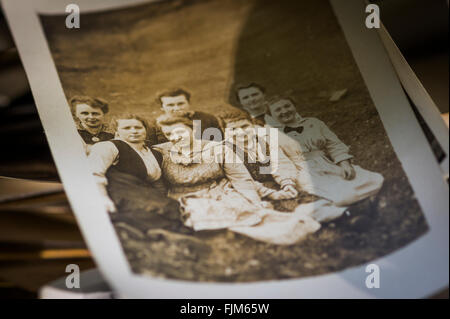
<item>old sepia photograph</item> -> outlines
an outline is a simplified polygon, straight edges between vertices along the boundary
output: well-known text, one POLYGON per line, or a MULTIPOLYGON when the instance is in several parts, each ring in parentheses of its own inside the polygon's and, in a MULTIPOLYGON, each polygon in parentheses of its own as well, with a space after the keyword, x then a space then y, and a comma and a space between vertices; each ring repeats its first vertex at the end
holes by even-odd
POLYGON ((83 14, 80 28, 66 28, 66 14, 40 14, 39 18, 67 101, 62 107, 70 110, 87 158, 88 167, 101 193, 99 200, 105 208, 133 273, 149 277, 201 282, 251 282, 299 278, 333 273, 370 262, 405 247, 426 233, 429 228, 413 190, 388 136, 329 1, 251 0, 166 0, 83 14))

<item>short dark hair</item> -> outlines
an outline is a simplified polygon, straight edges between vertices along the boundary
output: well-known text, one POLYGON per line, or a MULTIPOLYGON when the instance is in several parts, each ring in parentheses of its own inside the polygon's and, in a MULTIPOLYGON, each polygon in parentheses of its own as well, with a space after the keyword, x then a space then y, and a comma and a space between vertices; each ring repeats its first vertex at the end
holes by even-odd
POLYGON ((157 118, 156 123, 159 128, 163 126, 169 126, 177 124, 181 124, 190 127, 192 130, 193 126, 193 121, 191 117, 187 115, 177 115, 167 114, 163 114, 157 118))
POLYGON ((225 129, 228 124, 229 123, 238 121, 243 120, 247 120, 251 122, 251 119, 248 113, 241 110, 241 109, 234 108, 232 109, 227 109, 226 111, 222 112, 218 115, 219 121, 220 119, 220 124, 223 129, 225 129))
POLYGON ((268 100, 266 114, 271 115, 271 113, 270 106, 273 104, 282 100, 286 100, 291 102, 296 108, 297 106, 297 101, 293 98, 289 96, 277 95, 273 96, 268 100))
POLYGON ((127 114, 118 115, 114 116, 112 120, 111 121, 111 128, 114 133, 118 132, 117 131, 118 125, 118 121, 121 120, 127 120, 134 119, 140 121, 144 127, 147 133, 149 132, 149 126, 146 120, 142 117, 138 115, 134 114, 126 113, 127 114))
POLYGON ((264 94, 266 93, 266 89, 263 86, 253 82, 247 85, 238 86, 236 90, 235 91, 236 98, 238 102, 240 102, 239 97, 239 91, 245 89, 252 88, 252 87, 256 88, 262 92, 264 94))
POLYGON ((108 103, 107 101, 101 98, 96 97, 84 96, 79 95, 77 96, 73 96, 69 101, 71 108, 72 114, 75 115, 76 111, 76 105, 81 104, 86 104, 94 108, 98 108, 99 109, 105 114, 109 112, 109 108, 108 103))
POLYGON ((167 91, 159 95, 158 98, 159 103, 163 104, 162 103, 161 99, 164 97, 174 97, 182 95, 186 97, 187 101, 190 102, 191 94, 185 90, 180 88, 178 88, 168 91, 167 91))

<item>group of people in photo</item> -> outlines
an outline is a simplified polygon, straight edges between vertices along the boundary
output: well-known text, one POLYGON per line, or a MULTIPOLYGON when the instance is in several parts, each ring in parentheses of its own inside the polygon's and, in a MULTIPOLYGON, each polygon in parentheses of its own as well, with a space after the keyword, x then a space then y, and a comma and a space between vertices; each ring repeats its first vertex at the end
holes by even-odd
POLYGON ((107 125, 108 103, 102 99, 86 96, 76 96, 70 99, 70 106, 86 151, 90 167, 102 194, 101 199, 115 224, 140 238, 170 235, 183 240, 194 236, 197 232, 227 229, 262 242, 281 245, 294 244, 320 228, 322 223, 339 218, 354 203, 373 197, 382 188, 383 176, 354 164, 349 148, 319 118, 303 117, 298 113, 298 106, 292 98, 280 96, 267 97, 265 88, 255 83, 237 88, 235 93, 241 107, 224 106, 216 116, 191 108, 191 94, 184 89, 175 89, 161 94, 158 98, 163 113, 155 119, 148 119, 135 114, 128 114, 115 110, 113 119, 107 125), (257 134, 263 128, 276 129, 276 137, 257 134), (196 123, 200 123, 202 129, 197 129, 196 123))

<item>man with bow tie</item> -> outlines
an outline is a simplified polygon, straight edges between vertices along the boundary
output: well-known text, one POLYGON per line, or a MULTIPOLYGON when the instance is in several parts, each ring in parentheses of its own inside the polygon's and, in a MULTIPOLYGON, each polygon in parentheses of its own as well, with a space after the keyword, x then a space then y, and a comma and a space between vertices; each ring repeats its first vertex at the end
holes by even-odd
POLYGON ((346 206, 368 197, 378 192, 382 185, 383 178, 380 174, 368 171, 350 162, 353 156, 349 154, 349 147, 345 144, 329 129, 325 123, 316 118, 304 118, 298 114, 294 101, 290 98, 275 97, 268 102, 268 115, 264 118, 268 127, 276 127, 285 134, 279 134, 279 145, 286 154, 296 166, 298 170, 297 183, 299 188, 313 194, 329 200, 338 206, 346 206))

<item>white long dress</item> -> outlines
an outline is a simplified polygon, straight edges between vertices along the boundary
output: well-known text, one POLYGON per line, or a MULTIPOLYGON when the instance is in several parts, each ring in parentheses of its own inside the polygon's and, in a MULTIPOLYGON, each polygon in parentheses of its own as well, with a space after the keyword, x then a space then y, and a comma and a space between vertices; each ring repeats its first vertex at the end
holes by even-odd
MULTIPOLYGON (((297 115, 297 122, 295 126, 300 130, 279 134, 279 145, 296 166, 298 171, 296 182, 298 188, 331 201, 337 206, 347 206, 377 193, 382 186, 384 179, 381 174, 366 170, 357 165, 353 165, 356 173, 355 178, 351 180, 345 180, 343 170, 338 164, 345 160, 349 160, 353 158, 349 153, 349 147, 342 142, 323 122, 315 118, 303 118, 297 115)), ((266 124, 271 127, 278 127, 283 133, 286 127, 277 122, 272 118, 266 115, 266 124)))
POLYGON ((320 224, 310 216, 316 209, 321 208, 315 203, 301 205, 292 213, 283 213, 263 207, 256 186, 244 164, 237 162, 217 162, 210 156, 216 152, 210 152, 215 148, 221 149, 217 153, 230 151, 230 149, 214 142, 203 142, 203 150, 183 160, 183 156, 175 155, 170 153, 170 144, 157 146, 162 152, 164 158, 162 167, 163 175, 170 189, 169 196, 179 201, 185 221, 185 225, 192 228, 196 231, 227 228, 233 231, 264 242, 281 245, 287 245, 294 244, 320 228, 320 224), (175 160, 177 156, 182 160, 175 160))

